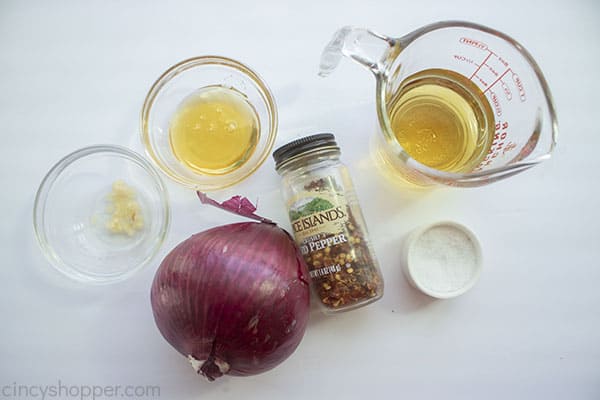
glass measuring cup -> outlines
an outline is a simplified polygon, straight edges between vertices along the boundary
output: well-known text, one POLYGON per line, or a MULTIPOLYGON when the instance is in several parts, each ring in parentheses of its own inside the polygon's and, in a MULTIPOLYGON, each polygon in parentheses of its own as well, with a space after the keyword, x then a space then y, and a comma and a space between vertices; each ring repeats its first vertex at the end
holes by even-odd
POLYGON ((337 31, 321 55, 320 76, 328 76, 337 66, 342 56, 348 57, 369 69, 376 76, 376 103, 379 127, 376 150, 387 170, 409 182, 424 186, 439 184, 464 187, 480 186, 517 174, 549 158, 556 144, 558 127, 552 98, 544 76, 533 58, 518 42, 506 35, 490 28, 469 22, 447 21, 424 26, 400 38, 391 38, 363 28, 345 27, 337 31), (450 131, 455 136, 444 136, 450 131))

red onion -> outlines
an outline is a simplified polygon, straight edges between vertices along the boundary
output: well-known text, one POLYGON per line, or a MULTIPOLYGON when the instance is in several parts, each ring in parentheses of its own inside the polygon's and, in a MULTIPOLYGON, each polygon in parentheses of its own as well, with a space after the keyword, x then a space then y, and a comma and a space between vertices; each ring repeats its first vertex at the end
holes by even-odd
POLYGON ((212 380, 225 374, 243 376, 261 373, 278 365, 293 353, 303 337, 309 314, 309 302, 308 273, 302 256, 288 233, 271 222, 254 214, 255 208, 247 199, 237 196, 220 205, 199 192, 202 201, 260 221, 239 223, 217 227, 194 235, 177 246, 163 260, 155 276, 151 291, 151 300, 155 321, 161 333, 169 343, 189 360, 196 371, 212 380))

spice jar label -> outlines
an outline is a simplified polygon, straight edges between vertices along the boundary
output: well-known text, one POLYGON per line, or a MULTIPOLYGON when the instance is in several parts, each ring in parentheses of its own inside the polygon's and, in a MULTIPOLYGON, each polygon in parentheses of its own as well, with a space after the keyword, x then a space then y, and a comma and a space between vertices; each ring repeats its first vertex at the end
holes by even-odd
POLYGON ((333 175, 305 182, 301 191, 291 198, 288 204, 289 215, 296 241, 307 263, 313 286, 324 305, 330 308, 344 307, 381 295, 382 283, 372 258, 368 244, 343 191, 338 186, 333 175))
POLYGON ((320 239, 312 236, 321 233, 316 236, 324 236, 342 231, 348 219, 346 212, 346 204, 343 196, 339 195, 334 197, 323 194, 318 194, 314 196, 308 194, 288 207, 293 230, 297 238, 307 242, 308 250, 319 250, 326 246, 336 244, 340 241, 346 242, 345 236, 330 239, 336 243, 326 243, 314 242, 309 239, 320 239))

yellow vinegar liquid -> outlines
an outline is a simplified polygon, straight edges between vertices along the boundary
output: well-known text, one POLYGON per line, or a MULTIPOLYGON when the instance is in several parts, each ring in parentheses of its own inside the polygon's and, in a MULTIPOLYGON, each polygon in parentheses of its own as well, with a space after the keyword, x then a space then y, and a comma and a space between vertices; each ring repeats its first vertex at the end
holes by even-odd
POLYGON ((182 101, 171 120, 169 131, 170 144, 175 157, 187 167, 194 171, 202 174, 219 175, 225 174, 235 170, 245 163, 251 156, 256 147, 260 130, 259 119, 256 111, 244 95, 233 89, 217 86, 210 86, 199 89, 191 94, 182 101))
POLYGON ((451 172, 469 172, 476 168, 484 158, 488 151, 492 142, 494 130, 494 117, 493 112, 485 96, 477 85, 462 75, 445 69, 430 69, 413 74, 404 80, 397 91, 390 99, 387 104, 392 129, 396 139, 409 155, 420 163, 439 170, 451 172))

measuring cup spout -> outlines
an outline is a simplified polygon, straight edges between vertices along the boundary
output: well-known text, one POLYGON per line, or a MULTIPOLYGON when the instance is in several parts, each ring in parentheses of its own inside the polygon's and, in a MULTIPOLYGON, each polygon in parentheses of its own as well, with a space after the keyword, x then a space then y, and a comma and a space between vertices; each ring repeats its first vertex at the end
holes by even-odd
POLYGON ((395 40, 367 29, 348 26, 345 26, 337 31, 332 38, 323 51, 321 57, 319 75, 324 77, 329 75, 338 65, 342 55, 350 58, 377 74, 383 69, 383 64, 384 56, 389 49, 395 46, 396 42, 395 40))

